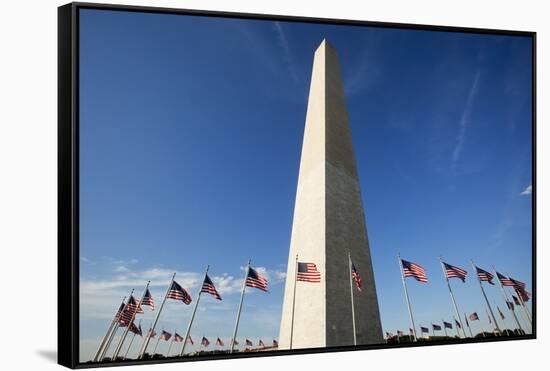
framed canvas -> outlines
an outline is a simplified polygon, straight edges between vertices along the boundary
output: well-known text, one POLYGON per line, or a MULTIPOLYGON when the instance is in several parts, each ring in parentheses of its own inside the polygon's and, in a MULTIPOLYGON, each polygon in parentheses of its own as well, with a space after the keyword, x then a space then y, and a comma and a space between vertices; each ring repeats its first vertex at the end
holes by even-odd
POLYGON ((536 335, 536 310, 535 37, 535 32, 467 28, 79 3, 71 3, 58 8, 59 81, 58 360, 63 366, 78 368, 357 350, 534 339, 536 335))

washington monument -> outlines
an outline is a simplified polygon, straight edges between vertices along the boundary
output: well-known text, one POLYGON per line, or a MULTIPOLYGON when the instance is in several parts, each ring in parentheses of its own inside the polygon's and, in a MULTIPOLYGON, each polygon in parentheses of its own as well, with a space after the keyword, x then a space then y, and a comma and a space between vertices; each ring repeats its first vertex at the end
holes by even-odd
POLYGON ((312 72, 294 213, 279 339, 279 349, 290 349, 383 343, 383 338, 373 271, 355 159, 349 126, 344 93, 336 50, 324 39, 315 53, 312 72), (296 281, 297 261, 315 263, 322 279, 317 283, 296 281), (350 281, 350 257, 362 280, 362 292, 357 289, 355 282, 350 281))

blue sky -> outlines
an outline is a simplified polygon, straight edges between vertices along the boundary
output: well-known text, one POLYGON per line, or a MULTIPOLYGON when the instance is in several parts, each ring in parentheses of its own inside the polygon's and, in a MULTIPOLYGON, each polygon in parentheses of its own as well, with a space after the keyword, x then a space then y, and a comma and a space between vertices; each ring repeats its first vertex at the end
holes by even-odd
MULTIPOLYGON (((224 301, 204 297, 191 336, 229 339, 234 323, 244 266, 249 258, 271 281, 270 294, 250 290, 246 297, 238 337, 270 342, 277 339, 313 53, 323 38, 327 38, 339 53, 363 198, 384 331, 406 330, 409 325, 396 253, 427 268, 429 285, 408 281, 417 326, 452 318, 452 307, 437 257, 471 271, 469 258, 488 270, 491 266, 531 285, 531 42, 527 37, 488 35, 168 15, 82 10, 80 19, 81 335, 81 361, 87 360, 93 352, 121 298, 133 287, 140 294, 147 279, 153 280, 152 293, 159 304, 172 272, 177 271, 177 280, 195 297, 207 263, 224 301)), ((465 284, 454 280, 452 284, 461 312, 478 312, 486 326, 485 308, 477 282, 471 274, 465 284)), ((170 301, 158 325, 184 332, 192 307, 170 301)), ((504 311, 504 303, 496 287, 486 288, 491 301, 504 311)), ((147 311, 142 320, 146 328, 155 314, 147 311)))

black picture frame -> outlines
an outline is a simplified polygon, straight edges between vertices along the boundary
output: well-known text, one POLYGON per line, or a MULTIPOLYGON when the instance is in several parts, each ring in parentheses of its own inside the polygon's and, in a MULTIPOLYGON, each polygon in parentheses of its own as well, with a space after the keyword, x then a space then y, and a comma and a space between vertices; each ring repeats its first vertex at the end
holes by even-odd
POLYGON ((149 364, 282 355, 348 351, 353 350, 378 349, 487 342, 537 338, 536 281, 536 194, 537 190, 536 161, 536 32, 410 24, 289 16, 180 9, 75 2, 58 7, 58 363, 69 368, 84 368, 142 364, 149 364), (533 330, 531 335, 498 338, 433 341, 428 343, 388 344, 361 346, 320 348, 292 350, 270 351, 258 353, 241 353, 230 355, 200 356, 196 358, 131 360, 106 363, 80 363, 78 358, 79 350, 79 143, 79 15, 80 9, 88 9, 185 15, 278 21, 378 27, 497 35, 519 35, 531 38, 532 46, 532 136, 532 198, 531 202, 532 218, 532 246, 533 330))

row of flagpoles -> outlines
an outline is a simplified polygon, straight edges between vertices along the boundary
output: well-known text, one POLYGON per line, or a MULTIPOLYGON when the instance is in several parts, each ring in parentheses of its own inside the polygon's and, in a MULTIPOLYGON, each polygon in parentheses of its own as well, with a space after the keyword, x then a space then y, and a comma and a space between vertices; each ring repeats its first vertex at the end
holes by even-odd
MULTIPOLYGON (((523 308, 525 324, 532 332, 532 316, 526 304, 532 295, 526 290, 526 284, 522 282, 506 276, 500 273, 493 267, 493 274, 477 266, 471 261, 472 269, 475 271, 482 295, 484 299, 490 323, 494 323, 497 332, 502 335, 502 331, 494 314, 492 306, 490 304, 483 286, 483 282, 494 285, 493 280, 496 275, 500 287, 503 299, 510 313, 514 319, 520 332, 525 332, 515 312, 514 306, 523 308), (513 303, 509 298, 508 294, 504 287, 509 287, 513 289, 517 296, 512 295, 513 303)), ((406 281, 407 278, 412 278, 421 283, 426 284, 428 280, 425 269, 418 264, 405 260, 398 254, 397 256, 400 268, 405 299, 407 305, 411 327, 409 331, 415 342, 418 339, 416 331, 415 323, 406 281)), ((450 296, 452 305, 456 316, 454 319, 457 333, 459 337, 462 337, 459 330, 461 328, 463 337, 467 337, 466 330, 451 286, 450 279, 455 278, 459 279, 464 283, 468 274, 466 270, 456 266, 446 263, 440 257, 439 259, 450 296)), ((445 333, 447 328, 452 328, 452 323, 443 321, 443 326, 445 333)), ((476 311, 469 316, 470 320, 480 320, 476 311)), ((463 318, 467 324, 471 337, 473 337, 466 313, 463 318)), ((441 330, 441 326, 432 323, 432 331, 441 330)), ((430 332, 426 327, 421 326, 421 334, 430 332)), ((500 318, 504 320, 505 316, 497 305, 500 318)), ((398 337, 403 333, 398 330, 398 337)), ((387 336, 392 334, 386 333, 387 336)))
MULTIPOLYGON (((134 297, 134 288, 130 293, 128 299, 124 298, 113 319, 95 354, 93 361, 97 362, 104 359, 112 344, 120 327, 124 330, 115 348, 111 359, 115 360, 122 356, 122 350, 130 332, 134 333, 124 356, 125 358, 137 334, 142 336, 141 323, 135 324, 136 316, 144 313, 143 309, 144 305, 154 310, 155 304, 149 288, 151 282, 148 281, 139 300, 134 297)), ((154 355, 161 339, 168 341, 171 337, 170 352, 173 342, 181 343, 179 355, 184 356, 186 344, 193 344, 190 333, 200 300, 203 293, 209 294, 218 300, 222 299, 215 286, 208 274, 209 266, 205 270, 203 282, 198 294, 185 335, 181 336, 174 331, 174 336, 163 330, 156 343, 153 351, 154 355)), ((143 359, 150 345, 150 340, 156 336, 155 330, 165 304, 168 299, 180 301, 187 305, 191 304, 192 299, 188 292, 179 284, 175 280, 176 272, 172 277, 160 306, 150 328, 144 338, 138 354, 138 359, 143 359)), ((268 293, 268 280, 255 270, 250 264, 250 259, 247 266, 233 333, 229 350, 232 354, 237 344, 236 340, 245 293, 247 287, 255 288, 268 293)), ((200 346, 208 346, 210 341, 204 336, 200 346)), ((223 345, 223 341, 218 338, 217 345, 223 345)), ((252 342, 246 339, 246 345, 252 345, 252 342)), ((274 347, 278 341, 273 340, 274 347)))
MULTIPOLYGON (((131 290, 127 301, 123 301, 112 321, 94 357, 94 362, 104 359, 119 328, 125 329, 110 359, 118 359, 129 332, 134 332, 129 346, 133 343, 136 334, 141 335, 141 326, 133 323, 137 315, 143 313, 142 306, 147 306, 154 311, 154 301, 149 289, 150 282, 147 282, 140 300, 136 301, 131 290)), ((525 314, 527 326, 532 328, 532 317, 525 303, 529 300, 531 295, 527 292, 525 283, 499 273, 493 267, 494 275, 476 266, 472 261, 472 267, 476 273, 482 295, 485 301, 489 318, 495 326, 498 333, 502 333, 483 287, 483 281, 494 286, 493 279, 497 277, 504 300, 520 331, 524 332, 514 309, 514 305, 522 307, 525 314), (505 287, 513 288, 518 297, 512 295, 514 302, 510 301, 505 287)), ((418 264, 402 259, 398 253, 398 258, 405 297, 410 319, 410 334, 416 342, 418 338, 406 280, 413 277, 416 281, 426 284, 428 280, 425 269, 418 264)), ((178 300, 188 305, 192 302, 192 298, 183 287, 176 282, 174 273, 156 316, 145 338, 138 354, 138 359, 144 358, 151 339, 156 335, 155 330, 163 308, 167 299, 178 300)), ((249 259, 244 279, 233 333, 229 349, 230 354, 234 352, 240 319, 246 288, 248 286, 268 293, 268 280, 251 267, 249 259)), ((290 349, 292 349, 293 332, 297 282, 321 283, 321 274, 314 262, 300 262, 296 254, 290 341, 290 349)), ((449 280, 456 277, 465 283, 467 270, 445 263, 440 257, 440 262, 447 285, 456 317, 454 318, 457 334, 461 337, 459 329, 461 329, 463 336, 467 337, 458 306, 449 280)), ((173 341, 182 343, 179 355, 183 356, 190 337, 190 333, 202 293, 206 293, 218 300, 222 300, 208 274, 209 267, 207 267, 204 276, 203 284, 198 294, 185 335, 174 334, 173 341)), ((358 271, 352 261, 351 256, 348 252, 350 292, 354 344, 356 345, 353 281, 361 293, 362 282, 358 271)), ((470 320, 479 320, 479 316, 475 312, 470 315, 470 320)), ((449 322, 443 321, 444 331, 453 325, 449 322)), ((432 331, 441 330, 441 326, 432 323, 432 331)), ((500 318, 504 321, 504 315, 497 305, 500 318)), ((428 332, 425 327, 421 326, 421 334, 428 332)), ((164 337, 173 335, 163 330, 164 337)), ((472 335, 466 314, 465 320, 472 335)), ((155 351, 161 338, 159 337, 155 346, 155 351)))

